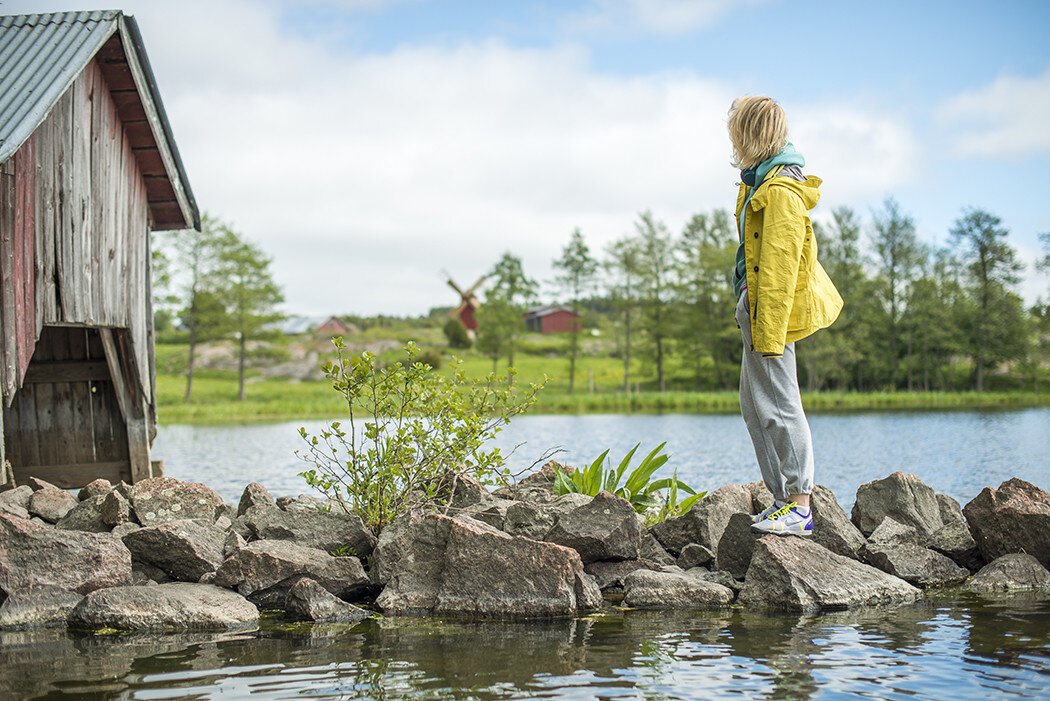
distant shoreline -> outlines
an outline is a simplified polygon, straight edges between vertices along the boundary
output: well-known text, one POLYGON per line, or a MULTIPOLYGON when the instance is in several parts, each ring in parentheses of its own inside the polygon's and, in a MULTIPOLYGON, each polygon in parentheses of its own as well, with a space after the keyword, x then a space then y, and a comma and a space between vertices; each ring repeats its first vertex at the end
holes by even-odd
MULTIPOLYGON (((235 382, 229 392, 219 393, 214 386, 201 386, 200 399, 187 404, 167 393, 159 393, 158 419, 161 424, 226 424, 335 419, 345 414, 345 405, 327 382, 282 383, 265 382, 248 385, 248 401, 237 402, 235 382)), ((996 409, 1017 409, 1050 406, 1050 392, 867 392, 827 392, 803 393, 803 403, 809 413, 826 413, 880 411, 922 411, 996 409)), ((588 393, 584 391, 575 394, 544 392, 529 414, 588 414, 639 413, 736 414, 740 410, 736 391, 699 392, 682 391, 625 393, 619 392, 588 393)))

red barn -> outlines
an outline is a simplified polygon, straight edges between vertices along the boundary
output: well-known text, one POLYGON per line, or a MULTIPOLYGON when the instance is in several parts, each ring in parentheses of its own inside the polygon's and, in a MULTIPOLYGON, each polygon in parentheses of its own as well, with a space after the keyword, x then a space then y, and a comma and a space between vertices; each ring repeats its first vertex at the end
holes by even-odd
POLYGON ((578 330, 580 326, 580 315, 565 307, 545 306, 531 309, 524 315, 527 330, 531 332, 548 333, 554 333, 571 332, 574 327, 578 330))
POLYGON ((199 228, 199 215, 135 21, 118 11, 0 16, 0 387, 3 396, 1 458, 8 460, 17 483, 34 475, 63 487, 78 487, 96 478, 135 481, 155 474, 149 450, 157 428, 151 297, 150 230, 199 228))

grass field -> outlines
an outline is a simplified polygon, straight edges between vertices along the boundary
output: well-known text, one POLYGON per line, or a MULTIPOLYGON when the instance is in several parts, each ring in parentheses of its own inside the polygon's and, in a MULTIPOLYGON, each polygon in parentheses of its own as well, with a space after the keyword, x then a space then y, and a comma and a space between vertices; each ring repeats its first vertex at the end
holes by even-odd
MULTIPOLYGON (((181 376, 159 375, 157 379, 159 418, 162 424, 185 423, 218 423, 335 418, 345 414, 346 408, 340 396, 324 381, 291 383, 284 380, 257 380, 248 384, 246 402, 237 401, 237 379, 226 372, 205 371, 194 377, 194 401, 184 404, 185 379, 181 376)), ((652 392, 626 393, 611 390, 589 393, 585 381, 573 395, 568 394, 563 387, 552 385, 541 392, 539 401, 530 413, 626 413, 635 412, 670 413, 735 413, 740 410, 736 391, 708 392, 652 392)), ((808 411, 917 410, 983 408, 1008 408, 1050 405, 1050 393, 999 392, 974 393, 910 392, 846 393, 803 393, 804 403, 808 411)), ((531 376, 523 368, 518 378, 528 380, 531 376)), ((466 364, 468 372, 479 370, 477 366, 466 364)))

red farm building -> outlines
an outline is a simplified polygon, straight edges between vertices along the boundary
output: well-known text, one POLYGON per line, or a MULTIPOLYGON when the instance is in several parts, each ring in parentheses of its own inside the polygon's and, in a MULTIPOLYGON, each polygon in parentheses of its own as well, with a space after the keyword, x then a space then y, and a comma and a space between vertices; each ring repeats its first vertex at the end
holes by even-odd
POLYGON ((531 332, 548 333, 556 333, 571 332, 573 328, 580 329, 580 315, 565 307, 555 306, 544 306, 531 309, 524 316, 527 330, 531 332))
POLYGON ((149 457, 157 426, 151 296, 150 231, 199 227, 199 215, 134 18, 117 11, 0 16, 0 387, 3 396, 1 456, 7 481, 25 482, 31 475, 70 489, 97 479, 136 481, 159 473, 149 457))

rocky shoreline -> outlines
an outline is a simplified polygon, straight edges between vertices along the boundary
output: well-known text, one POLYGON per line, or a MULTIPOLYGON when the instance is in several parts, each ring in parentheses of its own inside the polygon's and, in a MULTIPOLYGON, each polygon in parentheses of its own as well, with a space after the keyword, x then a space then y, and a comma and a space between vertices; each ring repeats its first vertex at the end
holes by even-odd
POLYGON ((309 495, 275 498, 259 484, 248 484, 237 506, 227 504, 207 486, 160 476, 131 485, 95 481, 74 494, 37 479, 0 494, 0 629, 67 626, 79 630, 237 630, 257 627, 260 610, 277 610, 294 621, 353 623, 375 614, 519 618, 578 616, 610 606, 657 609, 717 608, 737 605, 749 608, 811 611, 912 602, 931 589, 957 587, 976 592, 1050 590, 1050 493, 1017 478, 984 490, 964 507, 910 475, 898 472, 860 487, 850 516, 844 512, 831 491, 819 485, 813 493, 814 537, 755 536, 748 516, 773 502, 763 484, 727 485, 707 495, 686 514, 648 527, 627 501, 612 494, 555 496, 552 491, 553 464, 518 483, 492 492, 471 481, 459 483, 448 508, 412 512, 397 519, 376 538, 357 516, 309 495))

